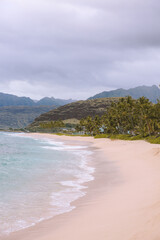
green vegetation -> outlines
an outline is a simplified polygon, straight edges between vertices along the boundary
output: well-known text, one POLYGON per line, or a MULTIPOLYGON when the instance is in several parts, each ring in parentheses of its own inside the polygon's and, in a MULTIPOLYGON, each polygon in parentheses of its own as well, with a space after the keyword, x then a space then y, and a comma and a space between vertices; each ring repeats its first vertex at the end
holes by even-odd
POLYGON ((75 123, 70 123, 67 121, 58 120, 56 121, 43 121, 38 123, 40 124, 36 125, 35 126, 32 122, 32 126, 25 129, 31 132, 41 132, 46 133, 44 132, 49 133, 59 133, 74 134, 72 133, 78 134, 76 133, 75 132, 75 128, 77 124, 77 121, 75 125, 75 123))
POLYGON ((79 101, 62 106, 48 112, 37 117, 33 123, 28 126, 28 128, 31 132, 34 128, 34 131, 39 131, 40 125, 42 122, 46 122, 57 121, 62 120, 64 123, 66 127, 76 127, 76 126, 82 118, 86 118, 88 116, 94 117, 95 115, 102 116, 107 110, 111 105, 114 102, 118 102, 119 98, 106 98, 102 99, 96 99, 84 101, 79 101))
POLYGON ((125 135, 121 134, 117 135, 101 134, 94 136, 94 138, 110 138, 112 140, 117 140, 115 139, 124 140, 128 140, 132 141, 137 140, 145 140, 151 143, 156 144, 160 144, 160 135, 159 137, 155 136, 141 137, 143 136, 137 135, 138 136, 125 135))
POLYGON ((40 127, 44 129, 49 129, 58 128, 65 127, 65 124, 60 120, 58 121, 54 121, 56 122, 50 121, 52 122, 48 122, 44 123, 46 122, 40 123, 40 127))
POLYGON ((57 133, 65 133, 69 134, 75 132, 75 128, 77 124, 79 121, 75 123, 70 122, 66 121, 58 120, 56 121, 44 121, 36 123, 35 122, 30 125, 26 128, 26 130, 32 132, 36 132, 57 133))
POLYGON ((126 98, 122 98, 117 102, 113 102, 107 110, 105 114, 100 117, 98 116, 93 117, 89 116, 86 118, 80 120, 80 124, 76 126, 77 131, 84 131, 85 134, 89 134, 97 138, 108 137, 112 139, 132 140, 136 140, 145 139, 152 143, 160 143, 160 100, 155 104, 151 103, 146 97, 142 97, 137 100, 132 99, 130 96, 126 98))
POLYGON ((31 132, 35 132, 50 133, 58 133, 62 132, 64 127, 65 127, 65 124, 60 120, 58 121, 48 121, 40 122, 38 126, 36 126, 32 125, 32 128, 25 128, 31 132))
POLYGON ((66 105, 58 108, 40 116, 27 128, 30 131, 49 132, 58 134, 62 135, 73 136, 93 136, 96 138, 105 138, 127 140, 142 140, 144 139, 152 143, 160 143, 160 101, 154 104, 144 97, 137 99, 138 100, 133 99, 129 96, 124 98, 111 98, 97 99, 85 101, 81 101, 66 105))
POLYGON ((160 144, 160 136, 158 137, 147 137, 146 140, 151 143, 156 144, 160 144))

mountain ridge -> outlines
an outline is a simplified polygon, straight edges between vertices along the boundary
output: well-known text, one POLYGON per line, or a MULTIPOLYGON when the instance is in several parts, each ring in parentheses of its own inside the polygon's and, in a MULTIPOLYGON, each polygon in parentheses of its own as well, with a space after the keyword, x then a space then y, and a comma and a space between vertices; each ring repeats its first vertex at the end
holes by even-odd
POLYGON ((45 97, 37 101, 35 101, 32 99, 28 97, 19 97, 15 95, 4 93, 0 92, 0 107, 18 106, 51 106, 53 105, 58 107, 75 101, 75 100, 70 99, 64 100, 66 99, 57 99, 53 97, 49 98, 50 97, 45 97))
POLYGON ((126 89, 120 88, 115 90, 109 91, 104 91, 93 96, 89 98, 88 99, 88 100, 100 98, 109 97, 123 97, 130 96, 135 99, 139 99, 138 98, 143 96, 147 98, 154 103, 156 103, 158 98, 159 100, 160 98, 160 90, 156 85, 148 86, 142 85, 144 86, 140 86, 133 88, 126 89))
POLYGON ((53 97, 45 97, 41 99, 35 104, 38 106, 43 105, 52 106, 50 105, 62 106, 66 104, 68 104, 74 102, 74 100, 70 99, 64 100, 66 99, 57 99, 53 97))

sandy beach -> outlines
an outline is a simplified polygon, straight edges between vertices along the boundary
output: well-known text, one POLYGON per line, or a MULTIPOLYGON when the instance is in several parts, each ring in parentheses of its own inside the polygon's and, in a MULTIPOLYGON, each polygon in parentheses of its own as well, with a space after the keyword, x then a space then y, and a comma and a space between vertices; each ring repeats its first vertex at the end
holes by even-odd
POLYGON ((62 214, 51 219, 40 223, 35 226, 18 232, 11 235, 4 239, 11 240, 83 240, 160 240, 160 150, 160 146, 148 143, 144 141, 124 141, 116 140, 112 141, 108 139, 95 139, 91 137, 78 137, 58 136, 46 134, 34 134, 31 136, 51 138, 62 141, 66 144, 76 145, 83 144, 89 146, 93 152, 93 158, 91 163, 96 169, 94 176, 95 180, 88 183, 87 194, 72 204, 77 207, 69 213, 62 214))

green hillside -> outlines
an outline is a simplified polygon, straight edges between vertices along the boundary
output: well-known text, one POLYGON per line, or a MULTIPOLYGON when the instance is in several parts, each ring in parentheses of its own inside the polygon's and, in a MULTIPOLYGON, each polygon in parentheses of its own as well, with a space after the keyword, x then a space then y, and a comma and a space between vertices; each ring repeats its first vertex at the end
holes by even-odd
POLYGON ((83 101, 79 101, 62 106, 43 114, 36 118, 34 122, 27 128, 32 129, 36 129, 40 124, 44 122, 55 121, 63 120, 66 123, 76 124, 80 121, 79 120, 88 116, 92 116, 93 117, 96 115, 102 116, 110 106, 112 102, 116 102, 120 99, 118 98, 104 98, 100 99, 96 99, 83 101))

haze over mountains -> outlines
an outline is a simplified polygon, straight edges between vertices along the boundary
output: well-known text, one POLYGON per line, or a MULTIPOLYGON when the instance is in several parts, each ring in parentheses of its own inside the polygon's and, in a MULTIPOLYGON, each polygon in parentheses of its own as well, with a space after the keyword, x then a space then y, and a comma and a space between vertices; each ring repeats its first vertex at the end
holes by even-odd
POLYGON ((35 101, 28 97, 19 97, 11 94, 1 93, 0 94, 0 107, 9 106, 53 106, 51 105, 57 106, 61 106, 75 101, 71 99, 66 100, 62 99, 56 99, 52 97, 51 98, 47 97, 40 99, 42 100, 36 101, 35 101))
POLYGON ((36 101, 36 106, 40 106, 44 105, 49 106, 55 105, 53 106, 62 106, 70 103, 75 102, 75 100, 69 99, 68 100, 62 99, 55 99, 54 97, 48 98, 50 97, 46 97, 44 98, 43 98, 37 102, 36 101))
POLYGON ((35 101, 30 98, 26 97, 19 97, 14 95, 2 93, 0 93, 0 129, 4 129, 15 128, 13 129, 19 128, 23 128, 34 121, 34 119, 40 115, 58 107, 72 102, 74 101, 71 99, 68 100, 51 98, 45 97, 38 101, 35 101))
MULTIPOLYGON (((19 97, 11 94, 1 93, 0 94, 0 107, 9 106, 58 106, 56 107, 61 106, 77 101, 76 100, 68 99, 67 100, 63 99, 57 99, 53 97, 45 97, 41 99, 38 101, 36 101, 28 97, 19 97)), ((110 97, 120 97, 131 96, 131 97, 136 99, 143 96, 147 98, 151 101, 155 103, 160 97, 160 89, 155 85, 151 86, 140 86, 133 88, 131 88, 127 90, 122 88, 115 90, 109 91, 105 91, 97 94, 89 98, 88 99, 88 100, 92 99, 110 97)))
POLYGON ((97 94, 92 97, 88 98, 91 99, 101 98, 110 97, 121 97, 130 96, 135 99, 139 99, 138 98, 143 96, 147 98, 154 103, 156 103, 158 98, 159 100, 160 98, 160 89, 155 85, 151 86, 140 86, 133 88, 131 88, 127 90, 121 88, 116 90, 109 91, 105 91, 101 93, 97 94))
POLYGON ((38 101, 35 101, 30 98, 26 97, 18 97, 14 95, 8 94, 0 93, 0 128, 4 129, 13 128, 23 128, 30 124, 37 118, 36 121, 48 121, 72 119, 76 119, 78 120, 89 115, 93 116, 94 115, 104 111, 110 104, 110 100, 114 100, 115 97, 120 97, 131 96, 136 99, 140 97, 144 96, 154 103, 160 98, 160 89, 154 85, 150 87, 146 86, 141 86, 133 88, 127 90, 123 89, 119 89, 111 91, 107 91, 97 94, 88 100, 94 99, 99 101, 79 101, 77 102, 71 99, 67 100, 45 97, 38 101), (114 99, 108 99, 112 97, 114 99))
POLYGON ((5 129, 14 128, 12 129, 23 128, 27 126, 27 125, 33 122, 35 118, 42 114, 47 112, 55 108, 54 106, 6 106, 4 107, 0 107, 0 129, 5 129))
POLYGON ((30 130, 37 129, 39 128, 39 124, 43 123, 41 122, 54 121, 61 120, 74 123, 85 117, 90 116, 95 117, 93 116, 98 115, 100 116, 105 113, 108 107, 110 106, 113 101, 118 101, 119 97, 132 96, 132 98, 136 99, 140 97, 144 96, 154 103, 155 102, 157 102, 157 99, 160 99, 160 89, 156 86, 154 85, 150 87, 144 86, 142 86, 138 87, 127 90, 123 89, 119 89, 112 91, 104 92, 96 95, 84 101, 79 101, 72 103, 59 107, 41 115, 35 119, 35 121, 29 126, 30 130))

